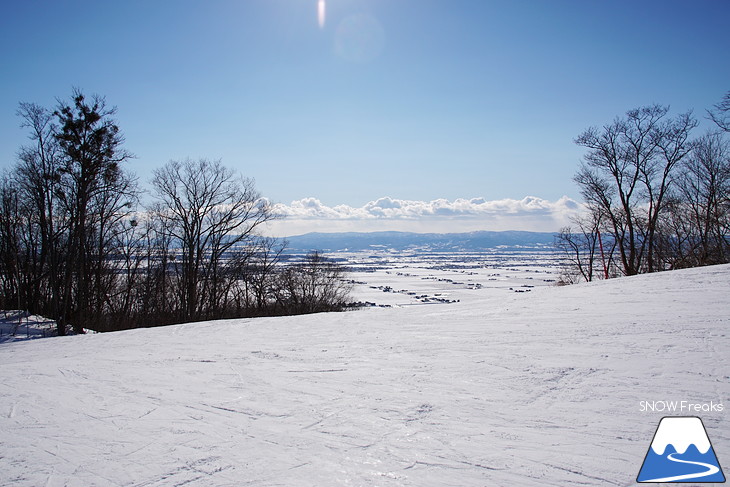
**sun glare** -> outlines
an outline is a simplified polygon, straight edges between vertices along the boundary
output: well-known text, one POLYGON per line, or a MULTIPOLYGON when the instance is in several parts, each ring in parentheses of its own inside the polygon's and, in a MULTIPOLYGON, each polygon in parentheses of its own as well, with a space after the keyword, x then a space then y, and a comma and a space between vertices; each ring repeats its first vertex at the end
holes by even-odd
POLYGON ((317 14, 318 16, 318 22, 320 29, 324 27, 325 22, 326 12, 325 0, 318 0, 317 14))

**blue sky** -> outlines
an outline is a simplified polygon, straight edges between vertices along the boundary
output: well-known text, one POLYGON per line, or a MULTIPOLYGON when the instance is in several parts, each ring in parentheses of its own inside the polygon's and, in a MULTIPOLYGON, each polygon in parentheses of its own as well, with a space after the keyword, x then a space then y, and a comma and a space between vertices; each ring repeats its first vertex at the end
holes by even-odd
POLYGON ((174 158, 215 158, 253 178, 262 194, 294 215, 319 225, 300 225, 296 230, 340 228, 321 223, 331 218, 348 221, 347 229, 430 229, 427 215, 434 215, 433 229, 553 228, 557 223, 547 219, 545 225, 470 219, 468 225, 444 224, 456 204, 506 202, 489 208, 532 208, 528 195, 544 200, 541 208, 572 208, 560 198, 580 199, 572 179, 583 151, 571 141, 588 126, 607 123, 630 108, 653 103, 670 104, 674 113, 693 109, 699 118, 730 89, 729 34, 730 2, 720 0, 670 1, 326 0, 326 22, 318 26, 317 0, 5 1, 0 7, 0 166, 9 167, 26 136, 15 114, 19 101, 32 101, 52 108, 57 97, 67 99, 75 85, 87 93, 98 93, 118 108, 117 119, 126 137, 126 148, 138 156, 128 165, 145 183, 153 169, 174 158), (421 207, 406 223, 382 215, 358 222, 377 201, 389 201, 390 208, 421 207))

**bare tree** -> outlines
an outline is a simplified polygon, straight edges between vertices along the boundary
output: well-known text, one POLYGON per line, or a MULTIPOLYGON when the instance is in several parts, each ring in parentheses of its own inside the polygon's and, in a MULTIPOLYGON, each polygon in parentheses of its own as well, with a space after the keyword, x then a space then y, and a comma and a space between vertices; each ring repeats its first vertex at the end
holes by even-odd
MULTIPOLYGON (((62 165, 58 172, 63 189, 62 198, 70 218, 68 262, 61 299, 64 308, 59 318, 62 325, 72 318, 75 332, 82 332, 84 324, 88 324, 93 293, 98 294, 92 287, 94 280, 94 266, 104 266, 106 252, 99 253, 96 242, 103 241, 106 232, 102 226, 110 223, 107 219, 129 208, 130 203, 123 197, 135 191, 120 164, 133 156, 122 147, 124 139, 113 117, 117 109, 107 108, 104 97, 94 96, 88 101, 80 91, 75 88, 71 103, 60 101, 54 114, 60 125, 55 137, 58 142, 62 159, 62 165)), ((98 303, 92 303, 96 306, 93 311, 97 311, 98 303)))
POLYGON ((344 278, 344 268, 316 251, 307 255, 302 263, 288 266, 281 272, 278 302, 288 313, 298 314, 331 311, 339 311, 345 308, 353 285, 344 278))
POLYGON ((719 128, 725 132, 730 132, 730 91, 723 96, 721 101, 714 106, 713 110, 708 110, 708 116, 719 128))
POLYGON ((698 140, 691 155, 683 162, 681 173, 678 177, 676 195, 671 218, 668 224, 672 229, 671 233, 674 237, 674 252, 677 261, 675 266, 682 267, 722 263, 730 261, 730 242, 727 237, 730 233, 730 145, 719 133, 708 133, 698 140))
POLYGON ((122 285, 119 281, 124 274, 127 263, 122 256, 128 250, 123 247, 125 243, 124 234, 130 231, 132 213, 137 204, 137 180, 122 171, 109 187, 103 187, 95 194, 90 203, 88 244, 92 257, 88 264, 89 294, 89 314, 86 318, 93 322, 101 321, 113 306, 111 300, 122 285))
MULTIPOLYGON (((60 299, 63 273, 67 262, 68 242, 68 234, 70 219, 63 202, 63 187, 61 183, 61 173, 62 163, 60 147, 55 137, 56 129, 53 123, 53 113, 33 103, 21 103, 17 112, 22 121, 21 126, 28 129, 31 143, 22 147, 18 154, 18 162, 11 178, 32 217, 27 230, 28 236, 37 231, 39 238, 37 251, 30 253, 37 260, 36 273, 28 278, 28 290, 30 294, 27 305, 31 311, 55 317, 60 315, 62 305, 60 299)), ((58 321, 58 335, 65 335, 65 323, 58 321)))
POLYGON ((146 291, 144 284, 146 276, 150 269, 150 262, 147 244, 148 234, 150 227, 140 222, 138 216, 127 216, 119 220, 111 237, 115 240, 112 244, 116 255, 108 257, 109 265, 107 272, 101 272, 100 279, 105 280, 106 284, 103 288, 106 292, 106 296, 97 296, 97 299, 104 299, 103 313, 97 320, 109 330, 133 328, 138 325, 137 318, 142 317, 142 305, 146 291))
POLYGON ((660 270, 655 258, 656 235, 659 218, 666 206, 666 198, 676 166, 690 152, 689 135, 696 123, 690 112, 673 119, 666 119, 669 108, 653 105, 628 111, 625 118, 616 120, 602 129, 590 128, 576 139, 576 143, 588 149, 580 169, 574 178, 591 212, 604 215, 618 250, 624 275, 633 275, 642 272, 660 270))
POLYGON ((603 248, 600 236, 602 221, 601 215, 597 213, 589 213, 584 216, 574 218, 573 221, 577 228, 567 227, 562 228, 555 238, 555 247, 563 252, 567 261, 562 278, 566 284, 573 284, 582 278, 585 282, 589 282, 598 276, 603 276, 611 271, 615 243, 612 238, 607 248, 603 248))
POLYGON ((664 120, 656 126, 656 130, 652 133, 653 141, 656 146, 656 157, 649 160, 641 169, 641 176, 648 204, 646 231, 644 237, 647 250, 647 267, 649 272, 664 270, 661 259, 656 259, 657 234, 660 217, 666 210, 665 205, 675 171, 680 163, 693 150, 693 145, 689 139, 691 132, 697 125, 697 121, 692 116, 690 111, 674 119, 664 120))
POLYGON ((282 255, 287 245, 286 241, 270 237, 261 237, 252 240, 249 245, 237 250, 231 263, 235 277, 236 275, 234 298, 238 314, 261 315, 269 314, 275 306, 277 285, 278 268, 281 264, 282 255))
POLYGON ((7 173, 0 183, 0 284, 2 288, 4 309, 19 306, 21 299, 22 287, 20 273, 21 236, 24 230, 22 220, 19 195, 17 189, 10 181, 7 173))
POLYGON ((253 236, 257 227, 274 217, 270 205, 256 191, 252 180, 237 175, 218 161, 200 160, 172 161, 154 172, 152 183, 158 200, 155 212, 165 222, 164 227, 173 239, 173 245, 180 245, 180 255, 178 293, 180 304, 179 320, 193 320, 211 316, 225 305, 226 289, 223 283, 226 252, 253 236))
POLYGON ((148 211, 140 223, 143 227, 143 240, 145 272, 137 310, 138 318, 146 326, 169 324, 177 321, 180 307, 174 285, 175 279, 174 273, 176 260, 176 253, 172 233, 168 227, 168 221, 159 217, 160 212, 148 211))

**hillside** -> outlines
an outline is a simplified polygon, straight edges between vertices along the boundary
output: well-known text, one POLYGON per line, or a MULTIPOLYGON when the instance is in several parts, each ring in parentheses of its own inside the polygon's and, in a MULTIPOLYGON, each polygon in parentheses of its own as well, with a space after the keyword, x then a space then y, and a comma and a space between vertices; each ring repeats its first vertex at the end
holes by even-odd
POLYGON ((484 291, 484 299, 454 304, 366 310, 344 313, 199 323, 110 334, 46 339, 0 345, 3 378, 0 389, 0 486, 170 486, 177 485, 326 486, 353 485, 412 486, 536 486, 633 485, 659 420, 668 412, 642 411, 641 401, 685 401, 698 404, 723 404, 726 410, 676 415, 701 415, 721 464, 730 464, 730 349, 728 303, 730 265, 649 275, 567 287, 538 287, 530 293, 495 294, 484 291))

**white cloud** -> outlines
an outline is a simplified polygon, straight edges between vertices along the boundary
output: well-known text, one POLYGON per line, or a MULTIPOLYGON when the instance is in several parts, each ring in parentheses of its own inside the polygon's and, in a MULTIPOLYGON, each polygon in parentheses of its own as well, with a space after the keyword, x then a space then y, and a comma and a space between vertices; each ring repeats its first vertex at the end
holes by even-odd
POLYGON ((554 201, 531 196, 519 199, 488 200, 480 198, 448 200, 438 199, 430 201, 404 200, 386 197, 371 201, 360 207, 345 205, 329 206, 312 197, 294 201, 289 204, 274 204, 275 211, 284 217, 269 226, 269 234, 284 236, 310 232, 369 231, 393 230, 421 232, 464 232, 482 230, 514 230, 555 231, 570 223, 570 217, 582 212, 582 205, 566 196, 554 201))

